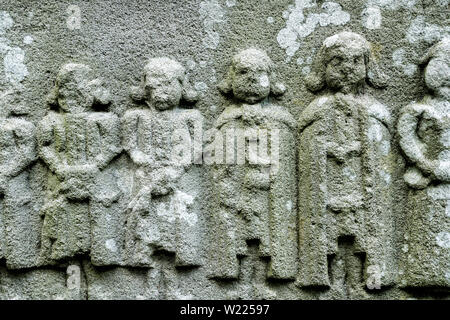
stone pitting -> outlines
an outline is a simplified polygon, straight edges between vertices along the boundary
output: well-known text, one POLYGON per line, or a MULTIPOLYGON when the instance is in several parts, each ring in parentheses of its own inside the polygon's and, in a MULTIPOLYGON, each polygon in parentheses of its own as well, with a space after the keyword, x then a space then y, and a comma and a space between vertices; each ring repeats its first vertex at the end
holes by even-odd
POLYGON ((430 299, 450 297, 450 107, 448 1, 336 0, 332 1, 288 0, 281 3, 219 0, 138 2, 126 1, 77 3, 5 0, 0 11, 0 299, 430 299))

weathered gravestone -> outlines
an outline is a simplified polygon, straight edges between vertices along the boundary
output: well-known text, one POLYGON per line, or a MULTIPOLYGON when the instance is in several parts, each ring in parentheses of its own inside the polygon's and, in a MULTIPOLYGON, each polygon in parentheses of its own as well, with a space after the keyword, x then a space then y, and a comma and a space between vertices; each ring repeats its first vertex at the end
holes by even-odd
POLYGON ((450 213, 449 0, 287 0, 91 1, 87 2, 3 0, 0 7, 0 299, 433 299, 450 297, 450 213))

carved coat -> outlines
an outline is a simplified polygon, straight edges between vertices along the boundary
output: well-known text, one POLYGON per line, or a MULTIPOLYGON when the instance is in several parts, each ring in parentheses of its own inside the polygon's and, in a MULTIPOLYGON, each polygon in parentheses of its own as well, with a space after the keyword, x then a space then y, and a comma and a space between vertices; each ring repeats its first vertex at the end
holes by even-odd
POLYGON ((89 199, 96 203, 114 201, 118 196, 119 190, 113 188, 105 194, 96 181, 99 174, 121 150, 119 130, 120 126, 118 117, 112 113, 98 112, 90 112, 73 114, 69 113, 60 114, 55 112, 50 112, 40 123, 38 134, 39 152, 42 159, 49 168, 47 201, 41 213, 45 216, 42 234, 42 246, 46 257, 55 260, 70 257, 76 254, 89 252, 91 244, 91 218, 89 199))
MULTIPOLYGON (((198 110, 180 109, 161 111, 146 109, 135 109, 125 113, 122 123, 124 142, 124 147, 137 167, 134 176, 133 199, 129 206, 129 210, 127 226, 127 246, 131 255, 128 260, 131 265, 153 267, 154 263, 153 254, 159 250, 175 253, 175 265, 180 266, 196 266, 201 264, 201 237, 200 230, 199 203, 195 200, 202 195, 198 194, 200 188, 189 188, 185 181, 200 181, 199 171, 192 164, 192 154, 194 143, 194 133, 197 129, 201 135, 203 118, 198 110), (176 160, 173 153, 178 151, 182 153, 187 152, 186 162, 176 160), (177 150, 181 146, 183 150, 177 150)), ((202 140, 200 135, 198 143, 202 140)))
POLYGON ((406 181, 410 188, 408 196, 408 204, 405 211, 406 235, 403 239, 403 261, 405 269, 402 278, 403 285, 410 287, 450 287, 450 246, 449 241, 450 217, 450 101, 438 101, 429 96, 420 103, 408 105, 401 112, 398 127, 400 139, 400 144, 410 164, 405 176, 406 181), (432 172, 425 172, 426 167, 432 172))
POLYGON ((30 173, 27 169, 36 159, 35 125, 25 120, 18 118, 0 119, 0 259, 5 258, 8 267, 12 269, 35 267, 39 262, 39 237, 40 231, 36 228, 41 225, 37 205, 32 204, 34 191, 30 182, 30 173))
POLYGON ((216 209, 212 213, 212 241, 211 246, 212 278, 237 279, 239 274, 239 258, 247 254, 247 241, 258 240, 260 256, 270 258, 267 277, 282 279, 291 279, 295 277, 297 252, 296 217, 295 122, 290 114, 284 108, 274 105, 244 105, 228 106, 218 119, 215 126, 225 141, 225 159, 227 155, 227 147, 231 146, 227 139, 227 132, 238 130, 267 129, 268 135, 259 140, 259 147, 261 143, 267 143, 267 151, 272 161, 277 151, 276 163, 251 163, 247 147, 255 137, 246 138, 246 150, 239 149, 235 156, 240 157, 245 153, 245 164, 240 163, 236 157, 236 162, 217 164, 213 167, 213 177, 216 209))
POLYGON ((365 277, 369 276, 366 268, 373 265, 380 274, 382 285, 391 283, 392 279, 392 247, 388 242, 393 233, 390 191, 392 170, 394 166, 390 143, 391 120, 387 108, 368 96, 355 96, 338 93, 334 95, 326 95, 316 99, 303 111, 298 123, 299 135, 298 149, 299 195, 299 271, 298 282, 300 286, 330 286, 329 273, 329 258, 336 254, 338 238, 349 236, 355 238, 355 253, 365 254, 365 277))

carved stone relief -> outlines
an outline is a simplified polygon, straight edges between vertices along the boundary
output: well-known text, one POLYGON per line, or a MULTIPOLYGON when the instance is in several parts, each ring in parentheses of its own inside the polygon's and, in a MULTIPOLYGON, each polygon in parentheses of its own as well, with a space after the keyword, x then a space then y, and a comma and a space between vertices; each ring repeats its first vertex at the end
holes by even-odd
POLYGON ((83 18, 54 19, 57 9, 42 0, 42 10, 19 14, 13 1, 5 0, 9 12, 0 10, 0 213, 0 299, 375 299, 450 298, 450 144, 449 37, 441 4, 431 3, 427 9, 408 2, 372 1, 338 2, 294 1, 288 6, 261 1, 257 11, 251 1, 202 0, 193 7, 192 1, 162 1, 144 5, 137 1, 115 1, 104 7, 93 1, 90 9, 70 7, 83 18), (106 7, 112 24, 103 25, 106 7), (94 25, 89 11, 100 18, 94 25), (123 24, 121 14, 128 16, 130 23, 123 24))
POLYGON ((407 231, 404 237, 404 269, 403 285, 407 287, 450 287, 450 255, 449 244, 450 216, 450 101, 449 83, 450 67, 450 38, 445 38, 430 49, 421 62, 424 67, 425 82, 430 91, 429 95, 425 96, 422 101, 408 105, 402 109, 398 124, 398 131, 400 138, 400 144, 409 164, 404 176, 405 181, 409 187, 408 203, 404 218, 407 223, 407 231))
POLYGON ((98 244, 96 235, 101 235, 103 224, 99 223, 103 215, 108 214, 108 209, 119 195, 117 190, 108 190, 107 194, 102 189, 108 187, 99 185, 97 180, 110 161, 121 152, 119 118, 105 109, 110 101, 110 96, 99 79, 95 79, 90 68, 86 65, 69 63, 63 66, 58 73, 54 88, 49 97, 49 104, 54 108, 40 123, 38 130, 39 155, 49 169, 45 205, 40 209, 44 219, 41 241, 43 258, 47 261, 57 261, 78 255, 91 253, 94 259, 102 260, 102 244, 98 244))
POLYGON ((181 98, 189 103, 196 102, 196 92, 190 89, 184 68, 177 62, 168 58, 153 58, 145 66, 141 85, 133 90, 132 97, 141 103, 141 107, 127 111, 124 116, 122 123, 125 150, 137 166, 133 184, 133 198, 128 207, 127 230, 127 247, 130 253, 129 266, 153 266, 152 254, 159 250, 164 250, 175 254, 177 266, 192 266, 199 265, 199 245, 200 235, 197 222, 198 218, 194 202, 197 195, 189 194, 180 184, 180 180, 191 178, 196 173, 189 170, 193 160, 190 148, 186 154, 175 148, 181 139, 188 139, 189 144, 194 138, 194 130, 201 130, 202 116, 196 109, 179 109, 181 98))
POLYGON ((32 201, 33 188, 30 176, 32 172, 28 168, 36 162, 37 156, 35 138, 35 126, 26 119, 28 111, 23 105, 9 105, 0 113, 0 229, 0 258, 4 258, 8 267, 12 269, 30 268, 38 265, 39 255, 39 237, 36 228, 39 224, 39 213, 32 201))
MULTIPOLYGON (((136 166, 133 178, 132 198, 127 210, 126 235, 127 265, 153 268, 149 273, 149 280, 155 288, 162 281, 169 282, 168 286, 176 280, 173 267, 168 269, 156 258, 159 251, 174 254, 176 267, 194 267, 202 264, 201 245, 201 225, 199 218, 198 194, 186 183, 200 180, 199 173, 194 166, 194 160, 198 158, 190 147, 196 138, 201 148, 203 119, 199 111, 191 108, 197 99, 197 93, 190 87, 184 67, 177 61, 164 57, 150 59, 144 68, 142 79, 140 86, 132 88, 132 97, 140 106, 125 112, 122 122, 124 148, 136 166)), ((164 296, 154 294, 155 298, 164 296)))
POLYGON ((264 51, 252 48, 242 51, 234 56, 226 78, 219 88, 234 101, 225 109, 215 122, 215 128, 219 133, 218 146, 224 149, 221 160, 215 153, 216 164, 213 169, 217 210, 213 212, 212 255, 212 277, 223 279, 237 279, 239 275, 239 257, 247 256, 247 241, 257 241, 259 245, 259 256, 269 258, 267 277, 277 279, 294 279, 296 272, 297 243, 296 239, 295 132, 296 125, 292 116, 285 108, 268 101, 269 94, 279 95, 284 93, 284 85, 276 81, 276 67, 264 51), (217 251, 217 244, 224 249, 217 251))
POLYGON ((392 130, 392 120, 387 108, 373 97, 365 93, 365 87, 369 85, 376 87, 382 86, 384 81, 371 54, 370 43, 361 36, 350 32, 342 32, 326 39, 316 56, 312 72, 305 80, 312 92, 323 91, 304 111, 299 120, 298 161, 299 183, 299 262, 300 270, 297 282, 301 287, 332 287, 342 291, 345 280, 349 291, 362 291, 363 285, 373 290, 371 277, 377 276, 376 282, 382 286, 392 285, 393 259, 390 238, 393 232, 390 192, 390 178, 393 162, 391 150, 392 130))

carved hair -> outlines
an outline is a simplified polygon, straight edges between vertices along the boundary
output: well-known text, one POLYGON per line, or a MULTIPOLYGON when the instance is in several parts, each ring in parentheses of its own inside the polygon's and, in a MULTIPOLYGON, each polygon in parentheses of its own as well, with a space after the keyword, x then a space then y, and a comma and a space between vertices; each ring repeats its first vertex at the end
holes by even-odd
POLYGON ((150 59, 145 66, 140 85, 131 88, 131 98, 138 102, 146 100, 146 88, 145 88, 147 73, 153 73, 169 75, 173 75, 179 80, 182 87, 182 96, 183 100, 189 103, 195 103, 198 99, 198 93, 193 89, 189 83, 187 75, 184 67, 178 62, 172 59, 165 57, 159 57, 150 59))
POLYGON ((305 78, 306 85, 309 90, 313 92, 317 92, 324 88, 326 82, 325 75, 327 66, 331 59, 330 51, 337 48, 342 47, 353 48, 363 50, 364 58, 366 69, 366 82, 373 87, 378 88, 382 88, 386 86, 388 79, 386 75, 382 73, 381 69, 375 61, 371 48, 371 44, 361 35, 351 32, 342 32, 324 40, 323 44, 315 58, 311 73, 305 78))
POLYGON ((430 48, 423 58, 422 57, 419 63, 421 66, 425 66, 431 59, 436 58, 440 58, 448 62, 450 59, 450 54, 449 56, 450 48, 450 37, 445 37, 430 48))
POLYGON ((77 90, 82 87, 86 92, 88 97, 87 102, 88 106, 91 107, 95 105, 108 105, 111 101, 109 94, 103 87, 103 82, 99 79, 94 79, 91 68, 83 64, 69 63, 62 66, 57 75, 54 87, 47 96, 47 103, 52 107, 56 109, 60 106, 58 101, 59 95, 59 90, 62 85, 76 83, 77 87, 74 87, 74 90, 77 90))
POLYGON ((285 94, 286 89, 283 83, 277 81, 277 76, 274 65, 272 61, 266 53, 266 52, 259 49, 251 48, 242 51, 233 56, 231 65, 224 80, 218 85, 219 90, 224 94, 228 94, 232 93, 232 82, 234 77, 235 71, 235 66, 240 62, 244 60, 248 61, 251 60, 261 63, 265 66, 269 76, 270 88, 271 95, 278 96, 285 94))

